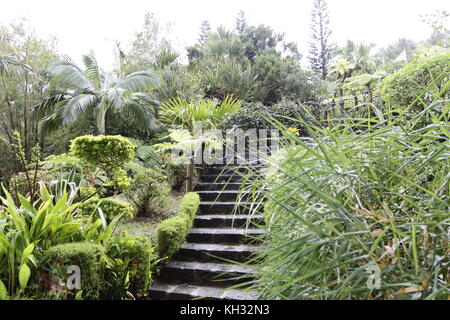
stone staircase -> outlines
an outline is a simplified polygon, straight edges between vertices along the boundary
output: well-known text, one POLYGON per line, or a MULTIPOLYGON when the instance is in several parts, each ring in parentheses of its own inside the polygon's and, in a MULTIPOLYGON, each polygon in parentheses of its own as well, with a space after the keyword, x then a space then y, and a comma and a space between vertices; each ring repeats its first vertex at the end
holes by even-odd
POLYGON ((200 210, 194 222, 194 226, 185 243, 176 255, 163 268, 159 276, 149 290, 149 299, 180 299, 249 300, 258 298, 258 293, 253 291, 244 291, 228 288, 234 285, 246 282, 252 279, 250 264, 243 265, 230 262, 249 262, 260 249, 258 245, 258 237, 264 232, 256 226, 264 221, 262 215, 249 215, 249 206, 253 203, 247 199, 248 193, 239 191, 242 177, 248 171, 248 167, 233 165, 213 165, 206 169, 195 189, 201 199, 200 210), (239 199, 239 206, 234 205, 239 199))

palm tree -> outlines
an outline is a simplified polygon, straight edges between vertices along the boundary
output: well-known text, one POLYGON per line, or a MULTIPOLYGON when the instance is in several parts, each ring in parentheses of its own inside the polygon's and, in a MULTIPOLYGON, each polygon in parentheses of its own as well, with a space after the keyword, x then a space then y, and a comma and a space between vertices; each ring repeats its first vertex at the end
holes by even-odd
POLYGON ((31 71, 30 67, 22 63, 18 60, 10 56, 8 56, 0 55, 0 76, 2 76, 11 73, 14 68, 25 69, 31 71))
MULTIPOLYGON (((181 140, 186 139, 193 142, 194 138, 201 142, 210 142, 210 138, 205 136, 196 137, 196 128, 211 129, 220 125, 224 120, 227 115, 238 112, 242 104, 242 101, 235 99, 231 96, 226 96, 221 103, 216 99, 213 100, 207 99, 192 101, 180 98, 172 99, 168 102, 162 104, 161 111, 161 121, 179 128, 183 129, 177 133, 180 138, 179 143, 186 144, 186 141, 181 140)), ((193 185, 194 159, 191 156, 186 173, 187 177, 186 190, 188 192, 192 191, 193 185)))
POLYGON ((123 77, 120 66, 113 72, 105 72, 99 67, 93 54, 83 55, 84 70, 80 69, 77 65, 67 58, 55 62, 48 68, 52 83, 59 89, 52 96, 35 107, 35 115, 41 122, 41 129, 55 129, 62 125, 67 125, 78 120, 83 113, 93 112, 96 118, 99 135, 105 134, 105 122, 106 114, 110 112, 120 113, 127 116, 137 125, 143 129, 151 129, 156 126, 155 111, 158 103, 149 96, 148 91, 155 88, 158 83, 157 75, 150 70, 135 72, 123 77))
POLYGON ((371 59, 371 50, 374 46, 374 44, 369 44, 361 43, 357 44, 350 40, 348 40, 345 47, 341 50, 341 56, 348 61, 353 64, 353 68, 348 76, 352 76, 354 72, 365 73, 371 73, 373 68, 373 62, 371 59))

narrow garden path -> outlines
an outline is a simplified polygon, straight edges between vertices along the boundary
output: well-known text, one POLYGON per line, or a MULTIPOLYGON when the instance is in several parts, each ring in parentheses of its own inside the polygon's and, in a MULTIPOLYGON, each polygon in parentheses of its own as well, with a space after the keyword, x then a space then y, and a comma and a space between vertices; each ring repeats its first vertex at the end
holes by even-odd
POLYGON ((195 190, 199 194, 201 201, 200 210, 194 222, 194 226, 189 235, 187 241, 180 250, 164 267, 150 289, 149 295, 150 299, 224 299, 243 300, 254 299, 258 298, 258 293, 253 291, 242 291, 235 289, 226 289, 231 286, 251 280, 251 265, 244 266, 227 261, 247 262, 259 249, 256 237, 262 234, 263 230, 257 228, 255 224, 263 221, 262 215, 249 215, 249 206, 252 202, 245 202, 245 193, 239 194, 240 182, 244 173, 248 171, 248 167, 244 166, 222 165, 212 165, 202 174, 195 190), (234 212, 236 201, 239 195, 241 199, 234 212))

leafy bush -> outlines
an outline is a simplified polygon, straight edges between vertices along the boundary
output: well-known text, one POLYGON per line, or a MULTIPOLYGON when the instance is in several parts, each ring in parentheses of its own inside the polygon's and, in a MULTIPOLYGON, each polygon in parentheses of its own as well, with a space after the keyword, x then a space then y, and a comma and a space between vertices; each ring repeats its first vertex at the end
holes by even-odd
MULTIPOLYGON (((113 232, 120 217, 114 219, 109 223, 93 216, 88 219, 78 214, 77 207, 84 204, 69 205, 67 193, 63 193, 56 202, 45 185, 41 185, 39 200, 32 204, 29 200, 19 195, 21 205, 17 206, 8 191, 4 190, 6 197, 0 199, 2 203, 0 207, 0 299, 31 297, 58 298, 88 298, 92 299, 127 298, 127 288, 137 295, 143 295, 151 280, 149 266, 153 259, 153 250, 148 240, 113 236, 113 232), (57 276, 64 280, 68 265, 77 265, 81 267, 82 291, 69 291, 58 283, 57 276), (110 257, 105 256, 103 247, 107 247, 110 257), (123 249, 115 251, 116 246, 123 249)), ((88 205, 89 211, 95 212, 98 200, 106 215, 115 215, 123 213, 127 215, 132 212, 130 206, 111 199, 92 199, 88 205)))
POLYGON ((353 134, 346 128, 311 128, 312 138, 307 139, 287 134, 284 149, 272 157, 265 180, 253 180, 255 196, 263 194, 267 200, 264 212, 267 224, 267 231, 263 246, 269 248, 261 255, 262 263, 256 265, 257 280, 254 289, 260 290, 263 299, 447 299, 450 293, 449 286, 448 232, 450 225, 448 194, 449 190, 450 152, 449 145, 441 141, 450 138, 449 116, 450 104, 446 103, 441 113, 434 112, 433 103, 410 120, 401 114, 394 119, 379 123, 368 132, 353 134), (421 127, 420 120, 423 116, 434 120, 431 126, 421 127))
POLYGON ((95 167, 109 168, 122 167, 127 163, 133 159, 135 147, 133 145, 129 140, 121 136, 96 136, 88 135, 75 138, 71 144, 71 153, 84 161, 88 164, 95 167))
POLYGON ((144 237, 134 237, 125 235, 115 237, 109 242, 106 248, 108 259, 108 269, 105 277, 110 289, 107 294, 108 298, 120 298, 126 296, 126 291, 130 292, 136 297, 145 296, 147 293, 152 280, 152 271, 153 261, 157 258, 154 254, 154 249, 149 239, 144 237), (125 287, 122 285, 126 283, 125 287))
POLYGON ((438 54, 413 61, 407 64, 401 69, 383 80, 380 84, 379 91, 384 101, 395 107, 400 107, 404 108, 412 106, 420 110, 424 108, 427 104, 438 96, 446 96, 450 91, 449 85, 443 86, 449 80, 450 52, 438 54))
POLYGON ((303 102, 307 102, 316 100, 317 90, 317 80, 311 75, 302 70, 300 64, 293 58, 283 58, 280 53, 273 51, 267 51, 256 57, 255 64, 255 69, 258 75, 258 79, 263 87, 265 95, 261 102, 264 104, 273 104, 279 102, 284 98, 291 99, 297 99, 303 102))
POLYGON ((244 130, 251 129, 267 129, 274 128, 273 119, 278 121, 288 127, 298 128, 302 135, 306 135, 306 129, 304 125, 297 120, 298 115, 309 122, 315 121, 309 113, 313 110, 305 111, 306 106, 301 106, 300 104, 290 100, 283 100, 271 106, 267 106, 260 103, 247 103, 243 105, 237 113, 229 115, 225 121, 220 125, 224 128, 230 128, 236 126, 244 130))
POLYGON ((75 200, 79 202, 80 201, 81 201, 92 198, 97 197, 96 192, 97 191, 96 188, 92 187, 81 187, 78 189, 78 193, 77 196, 75 200))
POLYGON ((87 165, 100 168, 105 171, 107 175, 114 183, 117 189, 120 189, 128 186, 129 182, 125 172, 122 168, 124 165, 133 160, 135 153, 135 147, 129 140, 121 136, 94 136, 88 135, 79 137, 73 140, 71 144, 71 154, 83 160, 87 165))
POLYGON ((144 216, 152 216, 163 213, 168 208, 170 197, 170 189, 167 183, 167 178, 159 169, 145 169, 134 176, 129 187, 124 190, 124 195, 128 201, 134 205, 136 209, 137 215, 144 216))
POLYGON ((166 176, 168 182, 172 189, 176 190, 180 190, 183 188, 186 178, 186 165, 180 164, 175 164, 172 160, 170 154, 163 154, 162 157, 163 162, 162 169, 166 176))
MULTIPOLYGON (((51 248, 46 251, 43 257, 42 262, 43 267, 49 274, 41 280, 44 288, 53 289, 50 283, 45 283, 54 276, 66 282, 68 266, 79 266, 81 273, 81 287, 83 299, 99 299, 104 285, 103 280, 103 270, 105 255, 105 250, 101 245, 84 242, 79 243, 70 243, 58 245, 51 248)), ((71 297, 71 293, 67 292, 68 288, 58 286, 57 290, 61 290, 67 295, 66 298, 71 297)))
POLYGON ((188 72, 187 67, 182 66, 178 64, 167 66, 160 70, 159 73, 161 81, 161 85, 156 89, 157 93, 161 101, 168 101, 175 98, 179 97, 186 98, 195 98, 200 96, 199 79, 192 73, 188 72))
POLYGON ((99 207, 102 211, 106 219, 109 221, 120 215, 124 217, 133 218, 133 209, 129 204, 122 201, 117 200, 109 198, 104 198, 100 199, 96 198, 92 198, 80 204, 79 209, 82 215, 89 216, 93 215, 98 214, 97 210, 99 207))
POLYGON ((176 253, 184 242, 192 227, 193 221, 199 208, 200 200, 198 194, 191 192, 185 195, 179 209, 178 215, 174 217, 165 220, 160 223, 157 229, 158 241, 158 252, 160 257, 169 258, 176 253))

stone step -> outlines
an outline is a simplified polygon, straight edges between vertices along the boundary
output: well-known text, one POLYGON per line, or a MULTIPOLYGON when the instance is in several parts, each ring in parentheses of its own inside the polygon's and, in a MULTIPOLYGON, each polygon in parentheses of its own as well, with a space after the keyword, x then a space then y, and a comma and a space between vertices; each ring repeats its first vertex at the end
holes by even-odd
POLYGON ((193 228, 187 237, 187 241, 191 243, 230 244, 241 244, 245 243, 250 244, 256 244, 262 242, 257 238, 265 232, 260 229, 251 228, 247 229, 243 228, 193 228))
POLYGON ((254 211, 258 212, 262 212, 262 206, 256 207, 256 203, 251 202, 247 202, 241 201, 238 206, 234 201, 200 201, 200 210, 199 215, 206 214, 246 214, 255 213, 254 211))
POLYGON ((211 174, 205 174, 200 176, 200 182, 218 183, 229 182, 238 182, 244 179, 244 178, 248 178, 250 179, 254 178, 253 176, 247 177, 243 175, 238 174, 234 173, 236 174, 228 174, 218 175, 214 174, 210 175, 211 174))
POLYGON ((223 287, 227 286, 228 287, 253 280, 251 273, 252 267, 244 266, 228 263, 208 263, 184 261, 169 261, 161 271, 159 278, 162 282, 174 284, 187 283, 195 285, 210 285, 223 287))
POLYGON ((242 201, 246 201, 250 196, 251 198, 251 193, 247 191, 231 190, 222 190, 218 191, 197 191, 197 192, 200 197, 201 201, 236 201, 238 198, 242 201))
POLYGON ((212 190, 216 191, 217 190, 240 190, 242 184, 239 182, 232 182, 226 183, 227 182, 218 183, 214 183, 209 182, 205 183, 197 183, 195 189, 197 191, 205 191, 212 190))
POLYGON ((238 206, 234 201, 200 201, 200 210, 199 215, 206 214, 248 214, 254 211, 255 209, 260 212, 262 210, 262 206, 256 207, 256 203, 251 202, 247 202, 241 201, 238 206))
POLYGON ((193 243, 185 243, 175 255, 174 260, 208 262, 222 262, 226 261, 245 262, 255 257, 255 254, 262 250, 260 247, 249 245, 225 245, 215 244, 193 243))
POLYGON ((265 221, 262 215, 218 215, 197 215, 194 221, 194 226, 197 227, 221 228, 222 227, 244 227, 255 228, 257 224, 261 224, 265 221))
POLYGON ((155 300, 167 299, 172 300, 181 300, 202 299, 200 298, 211 300, 255 300, 259 297, 259 293, 252 291, 242 291, 234 289, 226 289, 208 286, 199 286, 184 284, 166 284, 155 281, 150 288, 149 293, 149 298, 155 300))
POLYGON ((252 158, 251 158, 247 156, 245 158, 241 157, 235 157, 231 159, 220 159, 216 161, 217 162, 211 165, 212 166, 223 166, 221 167, 228 166, 237 166, 235 167, 242 166, 242 167, 249 166, 265 166, 268 162, 266 157, 252 158))
POLYGON ((226 174, 241 173, 245 174, 249 172, 250 171, 254 171, 258 170, 262 168, 262 166, 234 166, 218 165, 214 165, 209 167, 205 168, 205 172, 212 175, 214 174, 218 175, 222 174, 226 174))

